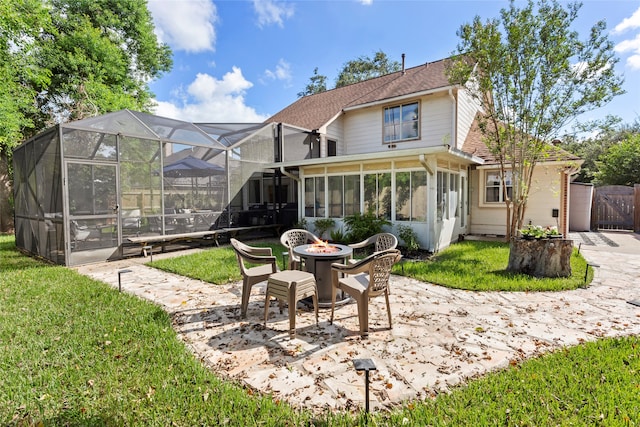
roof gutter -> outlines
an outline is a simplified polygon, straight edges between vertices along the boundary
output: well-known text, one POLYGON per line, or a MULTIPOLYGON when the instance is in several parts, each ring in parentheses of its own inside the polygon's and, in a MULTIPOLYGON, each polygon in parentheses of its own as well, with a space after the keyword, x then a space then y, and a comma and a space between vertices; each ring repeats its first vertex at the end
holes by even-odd
POLYGON ((422 165, 432 177, 434 174, 434 172, 427 163, 424 154, 420 154, 419 156, 419 160, 422 165))
POLYGON ((300 182, 300 177, 294 175, 287 171, 286 170, 284 166, 280 166, 280 168, 279 169, 282 174, 297 182, 300 182))
POLYGON ((422 155, 425 156, 443 154, 450 154, 454 156, 479 165, 483 164, 485 160, 467 153, 447 145, 440 145, 431 147, 401 150, 395 150, 392 152, 382 152, 348 155, 306 159, 281 163, 280 162, 262 165, 266 169, 276 169, 292 167, 319 166, 329 164, 333 164, 355 162, 357 163, 372 160, 389 159, 422 155))

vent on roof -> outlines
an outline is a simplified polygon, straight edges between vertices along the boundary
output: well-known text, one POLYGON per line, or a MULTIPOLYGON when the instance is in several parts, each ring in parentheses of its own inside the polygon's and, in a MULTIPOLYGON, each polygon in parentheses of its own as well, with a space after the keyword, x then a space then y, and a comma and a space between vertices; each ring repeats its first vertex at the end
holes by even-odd
POLYGON ((405 72, 405 53, 402 53, 401 58, 402 56, 402 73, 404 76, 405 72))

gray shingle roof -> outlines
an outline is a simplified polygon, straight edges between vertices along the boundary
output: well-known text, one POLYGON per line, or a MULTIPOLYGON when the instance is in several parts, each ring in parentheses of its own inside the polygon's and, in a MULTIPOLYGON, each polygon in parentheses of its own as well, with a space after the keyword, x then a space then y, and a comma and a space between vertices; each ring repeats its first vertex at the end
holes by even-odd
POLYGON ((428 63, 401 71, 312 95, 302 97, 270 118, 265 122, 280 122, 312 130, 317 129, 326 124, 343 109, 379 101, 390 100, 394 98, 450 86, 445 71, 448 58, 439 61, 428 63))

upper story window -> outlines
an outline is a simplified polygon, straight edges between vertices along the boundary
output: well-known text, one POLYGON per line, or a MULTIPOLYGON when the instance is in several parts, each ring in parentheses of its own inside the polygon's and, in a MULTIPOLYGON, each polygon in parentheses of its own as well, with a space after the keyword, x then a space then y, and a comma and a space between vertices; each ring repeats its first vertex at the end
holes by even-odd
POLYGON ((384 142, 388 143, 417 138, 419 137, 419 102, 389 107, 384 108, 384 142))
POLYGON ((506 196, 502 186, 501 179, 499 170, 487 170, 485 173, 485 203, 500 203, 505 201, 507 195, 511 200, 513 191, 512 180, 512 171, 505 171, 505 182, 506 196))

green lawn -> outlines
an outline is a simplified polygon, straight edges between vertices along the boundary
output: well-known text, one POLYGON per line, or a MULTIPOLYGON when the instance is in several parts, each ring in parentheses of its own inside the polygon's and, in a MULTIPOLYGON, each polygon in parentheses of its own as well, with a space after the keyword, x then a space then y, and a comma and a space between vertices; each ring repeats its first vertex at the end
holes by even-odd
MULTIPOLYGON (((585 285, 584 276, 587 262, 575 249, 571 258, 572 276, 568 278, 543 278, 539 279, 523 274, 505 273, 509 256, 509 244, 497 242, 463 241, 445 249, 427 261, 416 262, 408 260, 394 267, 394 273, 408 276, 423 281, 453 288, 482 291, 554 291, 575 289, 585 285)), ((241 280, 235 254, 229 245, 192 254, 155 261, 152 266, 174 273, 216 284, 220 284, 241 280)), ((251 243, 257 246, 267 246, 272 248, 272 252, 278 259, 278 265, 282 266, 282 252, 286 249, 279 243, 251 243)), ((592 280, 593 272, 590 268, 587 283, 592 280)))
MULTIPOLYGON (((294 408, 237 384, 221 380, 188 351, 172 329, 170 317, 155 305, 78 274, 74 270, 44 264, 17 253, 11 237, 0 237, 0 425, 183 426, 207 425, 256 426, 341 426, 366 425, 363 414, 329 413, 318 415, 294 408)), ((373 426, 402 425, 461 425, 465 426, 498 425, 626 425, 640 425, 639 339, 634 337, 606 339, 566 349, 516 365, 456 388, 449 394, 434 395, 422 402, 411 402, 388 413, 375 413, 367 424, 373 426)), ((234 280, 229 269, 220 281, 234 280)))

